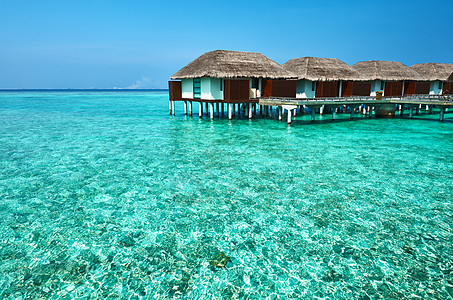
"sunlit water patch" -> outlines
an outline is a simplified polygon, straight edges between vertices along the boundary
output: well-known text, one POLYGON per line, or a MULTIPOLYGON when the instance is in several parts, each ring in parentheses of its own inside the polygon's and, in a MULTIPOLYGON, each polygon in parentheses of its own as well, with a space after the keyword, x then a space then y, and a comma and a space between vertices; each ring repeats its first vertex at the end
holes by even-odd
POLYGON ((306 298, 331 299, 428 298, 447 299, 453 296, 453 123, 448 113, 446 122, 438 122, 436 115, 421 114, 414 119, 377 120, 340 114, 334 123, 328 114, 310 125, 309 116, 298 116, 291 127, 274 119, 201 120, 184 116, 179 103, 176 117, 168 115, 168 94, 155 92, 42 92, 4 92, 0 97, 0 299, 87 299, 91 298, 160 299, 213 299, 306 298))

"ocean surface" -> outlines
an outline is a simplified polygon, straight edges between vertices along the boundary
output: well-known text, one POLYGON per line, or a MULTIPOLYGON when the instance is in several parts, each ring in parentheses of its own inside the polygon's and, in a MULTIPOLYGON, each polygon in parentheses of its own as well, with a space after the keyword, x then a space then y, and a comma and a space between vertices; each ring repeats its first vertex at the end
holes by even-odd
POLYGON ((167 92, 22 91, 0 93, 0 299, 374 299, 453 299, 453 113, 447 113, 445 122, 438 122, 438 109, 430 116, 424 111, 413 119, 367 119, 358 114, 350 121, 349 114, 339 114, 333 123, 330 115, 316 116, 315 124, 310 124, 308 116, 298 115, 291 126, 270 118, 207 119, 184 117, 182 103, 177 103, 176 116, 169 116, 167 92))

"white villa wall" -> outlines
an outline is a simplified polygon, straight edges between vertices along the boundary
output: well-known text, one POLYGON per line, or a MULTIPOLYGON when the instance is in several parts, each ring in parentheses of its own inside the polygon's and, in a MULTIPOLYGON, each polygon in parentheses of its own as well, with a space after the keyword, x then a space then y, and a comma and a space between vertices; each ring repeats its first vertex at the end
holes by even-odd
POLYGON ((223 91, 220 90, 220 80, 221 79, 217 78, 203 77, 205 78, 201 78, 201 99, 214 100, 223 100, 223 91))
POLYGON ((221 81, 223 85, 223 83, 221 79, 219 78, 210 78, 211 80, 211 84, 210 82, 211 88, 211 95, 213 99, 219 100, 223 100, 223 87, 221 91, 220 87, 221 81))
POLYGON ((193 79, 183 79, 181 80, 182 98, 194 99, 193 98, 193 79))
POLYGON ((307 80, 299 80, 297 81, 296 94, 296 98, 313 98, 315 97, 316 89, 316 82, 315 84, 315 88, 313 92, 312 87, 312 83, 314 82, 307 80))
MULTIPOLYGON (((220 83, 222 81, 218 78, 214 78, 204 77, 200 79, 201 85, 201 99, 212 100, 223 100, 223 91, 220 90, 220 83)), ((181 79, 182 98, 193 99, 193 79, 181 79)))
POLYGON ((211 78, 205 77, 203 78, 201 78, 201 99, 214 100, 211 93, 211 78))
MULTIPOLYGON (((442 93, 442 89, 443 88, 439 89, 439 81, 433 81, 435 82, 431 82, 430 86, 430 90, 429 94, 432 95, 441 95, 442 93)), ((443 84, 440 86, 443 87, 443 84)))

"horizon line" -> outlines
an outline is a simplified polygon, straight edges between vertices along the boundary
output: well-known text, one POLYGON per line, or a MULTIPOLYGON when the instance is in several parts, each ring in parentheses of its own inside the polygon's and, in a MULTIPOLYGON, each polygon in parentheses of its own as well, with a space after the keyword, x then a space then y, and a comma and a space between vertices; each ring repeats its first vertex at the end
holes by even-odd
POLYGON ((0 88, 0 91, 168 91, 168 88, 139 88, 135 89, 127 88, 0 88))

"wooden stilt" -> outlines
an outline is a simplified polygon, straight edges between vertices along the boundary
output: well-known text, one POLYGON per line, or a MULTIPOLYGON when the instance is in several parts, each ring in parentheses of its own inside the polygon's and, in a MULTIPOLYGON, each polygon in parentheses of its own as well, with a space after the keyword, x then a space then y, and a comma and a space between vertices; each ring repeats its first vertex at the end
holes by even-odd
POLYGON ((212 120, 214 117, 214 107, 213 103, 209 103, 209 107, 210 119, 212 120))
POLYGON ((324 107, 324 106, 323 104, 320 108, 320 115, 323 115, 324 107))
POLYGON ((353 119, 354 117, 354 111, 355 109, 351 107, 350 110, 350 119, 353 119))
POLYGON ((189 116, 192 116, 192 101, 190 101, 188 102, 189 106, 189 116))
POLYGON ((188 111, 187 106, 187 101, 184 101, 184 113, 186 116, 188 111))
POLYGON ((315 120, 315 108, 313 108, 315 107, 311 108, 311 122, 314 122, 315 120))
POLYGON ((174 116, 175 114, 175 101, 172 101, 172 110, 174 116))
POLYGON ((332 120, 335 120, 336 118, 336 109, 333 109, 332 112, 332 120))
POLYGON ((433 105, 428 105, 428 114, 432 114, 433 112, 433 105))
POLYGON ((292 120, 291 115, 291 111, 289 108, 287 111, 287 124, 291 124, 292 120))
POLYGON ((171 116, 172 114, 172 102, 173 101, 169 100, 169 112, 171 116))
POLYGON ((413 108, 411 105, 409 108, 409 118, 412 119, 413 117, 413 108))
POLYGON ((221 103, 221 115, 224 116, 224 103, 221 103))
POLYGON ((216 103, 216 116, 219 117, 220 117, 220 103, 216 103))
POLYGON ((226 104, 228 105, 227 109, 228 113, 228 119, 231 120, 232 120, 232 116, 233 104, 231 103, 226 104))
POLYGON ((252 119, 252 114, 253 110, 252 103, 248 103, 248 115, 249 119, 252 119))
POLYGON ((210 114, 209 113, 209 109, 208 104, 209 103, 205 102, 205 107, 206 115, 210 114))
POLYGON ((282 112, 283 108, 280 106, 278 106, 278 120, 281 121, 282 121, 282 112))
POLYGON ((404 108, 405 110, 404 103, 402 106, 401 104, 400 117, 403 118, 404 114, 404 108))
POLYGON ((199 102, 199 118, 201 119, 203 115, 203 107, 202 102, 199 102))

